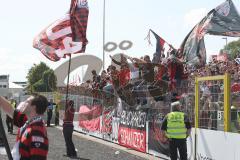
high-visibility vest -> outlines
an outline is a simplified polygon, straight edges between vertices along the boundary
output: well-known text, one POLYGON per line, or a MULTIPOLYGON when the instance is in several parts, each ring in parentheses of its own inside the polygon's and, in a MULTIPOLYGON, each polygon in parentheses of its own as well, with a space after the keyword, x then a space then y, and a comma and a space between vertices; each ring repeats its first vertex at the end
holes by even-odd
POLYGON ((167 115, 167 137, 170 138, 179 139, 183 139, 187 137, 187 130, 185 126, 184 117, 184 113, 180 112, 172 112, 167 115))

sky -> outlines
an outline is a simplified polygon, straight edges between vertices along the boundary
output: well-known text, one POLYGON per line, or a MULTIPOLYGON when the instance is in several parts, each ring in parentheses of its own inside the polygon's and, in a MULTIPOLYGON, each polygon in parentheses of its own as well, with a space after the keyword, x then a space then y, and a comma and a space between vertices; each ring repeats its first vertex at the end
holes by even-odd
MULTIPOLYGON (((129 50, 123 51, 118 48, 110 53, 106 52, 106 65, 110 63, 109 55, 113 55, 117 53, 124 53, 134 57, 139 57, 147 54, 152 55, 155 50, 155 39, 151 39, 153 46, 149 45, 145 39, 149 29, 153 30, 176 48, 178 48, 187 34, 193 27, 197 23, 212 9, 225 1, 223 0, 203 0, 199 1, 185 0, 110 0, 106 0, 106 17, 105 42, 114 42, 118 44, 124 40, 128 40, 132 41, 133 45, 129 50)), ((70 0, 43 0, 39 1, 35 0, 14 0, 10 1, 6 0, 1 0, 0 11, 0 22, 1 26, 0 31, 0 74, 6 74, 10 75, 10 81, 26 81, 26 77, 29 70, 34 64, 39 64, 42 60, 53 69, 55 69, 67 60, 63 59, 58 62, 52 62, 47 59, 37 50, 32 47, 33 38, 47 26, 65 14, 69 10, 70 4, 70 0)), ((88 0, 89 4, 89 17, 87 35, 89 43, 85 52, 102 58, 103 30, 103 0, 88 0)), ((208 55, 217 54, 221 50, 226 43, 222 36, 206 36, 205 42, 208 55)), ((233 0, 234 3, 238 10, 240 10, 240 0, 233 0)), ((229 42, 237 38, 228 38, 229 42)))

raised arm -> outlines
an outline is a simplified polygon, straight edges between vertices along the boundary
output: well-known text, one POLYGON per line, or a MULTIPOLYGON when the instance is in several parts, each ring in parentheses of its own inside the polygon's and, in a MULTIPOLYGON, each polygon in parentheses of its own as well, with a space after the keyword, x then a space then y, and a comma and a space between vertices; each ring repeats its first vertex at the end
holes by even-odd
POLYGON ((133 61, 135 61, 135 63, 139 63, 143 64, 147 63, 147 62, 141 59, 136 58, 132 58, 133 61))
POLYGON ((114 59, 113 58, 111 55, 109 57, 112 59, 113 63, 114 63, 120 66, 121 64, 122 63, 117 61, 114 59))

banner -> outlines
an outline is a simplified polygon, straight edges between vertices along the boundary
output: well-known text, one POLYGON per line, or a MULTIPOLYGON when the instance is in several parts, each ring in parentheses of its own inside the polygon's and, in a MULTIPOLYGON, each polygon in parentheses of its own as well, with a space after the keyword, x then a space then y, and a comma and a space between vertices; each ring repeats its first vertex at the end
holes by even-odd
POLYGON ((128 111, 124 110, 121 115, 120 120, 120 122, 118 134, 118 141, 120 145, 137 150, 142 152, 146 152, 146 112, 138 111, 128 111))
POLYGON ((80 106, 79 113, 79 127, 80 127, 89 131, 100 131, 100 118, 102 111, 102 106, 97 105, 93 106, 89 107, 91 106, 82 105, 84 106, 80 106))
POLYGON ((152 122, 149 122, 149 130, 148 139, 149 137, 148 144, 148 149, 158 153, 161 154, 165 154, 163 155, 169 156, 169 145, 167 139, 163 134, 161 131, 161 121, 157 120, 156 120, 152 122))
POLYGON ((112 124, 113 114, 114 110, 109 110, 111 111, 104 111, 103 114, 102 122, 103 120, 102 125, 102 133, 105 133, 110 135, 112 132, 112 124))

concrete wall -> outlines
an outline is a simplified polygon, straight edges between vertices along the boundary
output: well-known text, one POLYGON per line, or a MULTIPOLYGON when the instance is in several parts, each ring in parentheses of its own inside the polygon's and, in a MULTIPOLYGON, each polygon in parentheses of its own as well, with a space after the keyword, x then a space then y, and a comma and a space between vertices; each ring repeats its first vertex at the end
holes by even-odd
MULTIPOLYGON (((90 79, 92 80, 92 76, 91 71, 95 69, 98 74, 101 71, 102 67, 102 60, 99 58, 93 55, 87 54, 83 54, 76 57, 72 58, 71 62, 71 66, 70 73, 77 69, 78 68, 82 66, 87 65, 87 69, 85 72, 85 74, 83 78, 82 76, 83 81, 90 79)), ((57 68, 56 68, 54 72, 57 77, 57 86, 60 87, 66 86, 66 83, 65 85, 64 81, 67 77, 68 65, 68 61, 67 61, 61 65, 57 68)))

